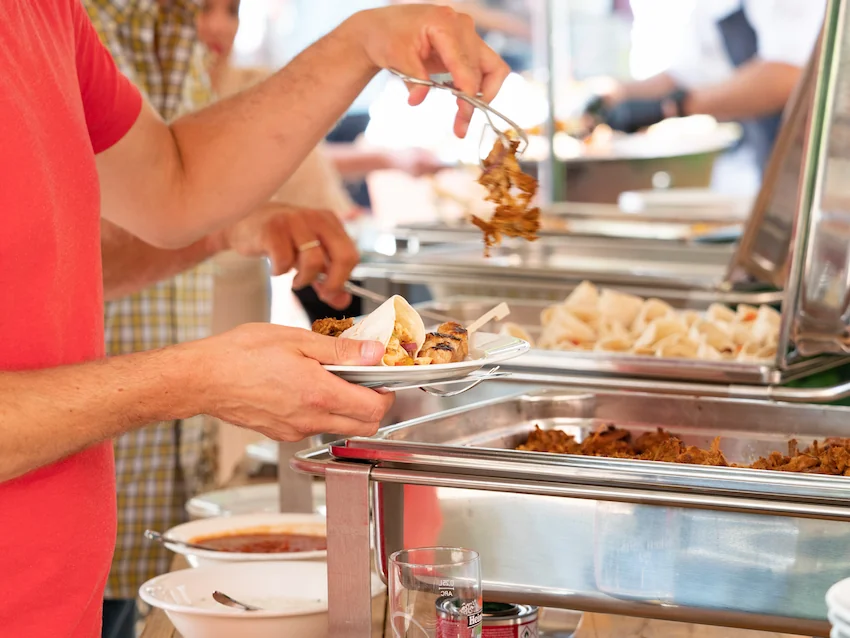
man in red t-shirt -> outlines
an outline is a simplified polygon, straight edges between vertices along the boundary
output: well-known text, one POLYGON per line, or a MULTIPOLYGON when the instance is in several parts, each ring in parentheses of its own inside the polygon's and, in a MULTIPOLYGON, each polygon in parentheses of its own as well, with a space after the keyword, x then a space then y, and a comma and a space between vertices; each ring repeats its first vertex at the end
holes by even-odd
MULTIPOLYGON (((242 218, 271 196, 380 68, 394 67, 417 77, 448 71, 462 90, 492 99, 507 74, 507 67, 476 35, 472 20, 442 6, 395 7, 356 14, 266 82, 241 95, 166 126, 116 68, 99 41, 78 0, 6 0, 0 4, 0 218, 0 632, 24 638, 92 638, 99 635, 102 594, 115 535, 114 482, 110 438, 148 423, 206 413, 281 440, 295 440, 320 431, 351 435, 371 435, 391 404, 390 396, 347 383, 323 369, 321 363, 375 364, 384 351, 379 343, 338 340, 274 325, 248 325, 217 337, 147 353, 103 359, 102 292, 99 245, 99 214, 149 243, 169 248, 187 245, 242 218)), ((472 112, 466 104, 459 106, 454 132, 465 135, 472 112)), ((347 272, 331 269, 325 287, 340 291, 347 272)), ((423 101, 426 90, 414 86, 409 98, 412 105, 423 101)))

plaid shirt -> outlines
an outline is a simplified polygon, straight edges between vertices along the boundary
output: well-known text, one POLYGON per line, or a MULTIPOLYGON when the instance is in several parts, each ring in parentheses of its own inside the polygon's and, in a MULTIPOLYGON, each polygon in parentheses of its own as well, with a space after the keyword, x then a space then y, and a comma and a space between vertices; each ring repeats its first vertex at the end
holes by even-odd
MULTIPOLYGON (((186 420, 156 423, 115 440, 118 510, 118 529, 116 549, 105 598, 134 599, 142 582, 168 570, 171 557, 167 550, 142 538, 146 528, 163 531, 185 520, 184 503, 192 495, 213 485, 216 459, 215 433, 204 416, 186 420)), ((195 30, 195 15, 201 0, 168 0, 160 6, 159 0, 84 0, 89 16, 122 72, 143 91, 166 122, 210 102, 212 96, 195 30)), ((178 276, 123 299, 106 304, 105 316, 107 352, 113 355, 149 350, 209 336, 212 309, 213 267, 209 261, 178 276)))

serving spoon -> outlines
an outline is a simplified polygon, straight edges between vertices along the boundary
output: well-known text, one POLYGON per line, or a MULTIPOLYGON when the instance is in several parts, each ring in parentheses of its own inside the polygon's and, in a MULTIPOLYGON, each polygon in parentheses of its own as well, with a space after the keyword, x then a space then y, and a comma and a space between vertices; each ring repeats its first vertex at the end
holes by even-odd
POLYGON ((261 608, 243 603, 234 599, 226 594, 216 590, 213 592, 212 596, 215 601, 222 605, 244 611, 262 611, 261 608))
POLYGON ((144 533, 145 538, 152 541, 157 542, 164 545, 169 544, 176 545, 187 548, 192 549, 210 551, 216 551, 202 545, 170 538, 156 531, 148 529, 144 533))

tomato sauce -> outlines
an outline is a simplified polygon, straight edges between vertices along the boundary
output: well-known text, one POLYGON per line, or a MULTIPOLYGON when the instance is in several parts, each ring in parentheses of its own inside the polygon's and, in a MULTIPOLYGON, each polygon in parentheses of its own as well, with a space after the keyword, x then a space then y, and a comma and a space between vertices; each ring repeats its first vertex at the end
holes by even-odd
POLYGON ((282 533, 246 533, 242 534, 231 534, 193 538, 191 542, 202 546, 210 550, 215 551, 242 553, 278 553, 318 551, 327 549, 327 538, 322 536, 282 533))

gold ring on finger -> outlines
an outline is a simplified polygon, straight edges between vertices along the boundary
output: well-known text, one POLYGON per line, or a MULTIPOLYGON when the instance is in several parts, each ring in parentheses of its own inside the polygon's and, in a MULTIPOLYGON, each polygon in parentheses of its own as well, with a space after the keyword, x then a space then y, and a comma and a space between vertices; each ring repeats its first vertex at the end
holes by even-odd
POLYGON ((317 248, 321 246, 320 240, 314 240, 305 243, 298 246, 297 249, 299 253, 305 252, 312 249, 317 248))

